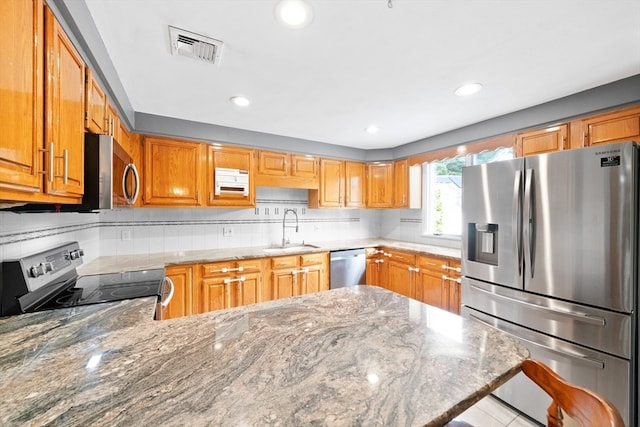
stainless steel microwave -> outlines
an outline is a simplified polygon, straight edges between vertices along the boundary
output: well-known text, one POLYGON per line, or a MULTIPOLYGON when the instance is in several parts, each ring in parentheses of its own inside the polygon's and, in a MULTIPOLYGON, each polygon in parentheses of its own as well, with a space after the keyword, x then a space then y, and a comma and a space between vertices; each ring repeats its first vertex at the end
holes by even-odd
POLYGON ((130 156, 125 150, 112 136, 91 134, 86 133, 85 138, 85 193, 83 197, 83 207, 93 210, 104 209, 111 209, 115 207, 129 207, 134 205, 140 191, 140 179, 137 169, 130 156))

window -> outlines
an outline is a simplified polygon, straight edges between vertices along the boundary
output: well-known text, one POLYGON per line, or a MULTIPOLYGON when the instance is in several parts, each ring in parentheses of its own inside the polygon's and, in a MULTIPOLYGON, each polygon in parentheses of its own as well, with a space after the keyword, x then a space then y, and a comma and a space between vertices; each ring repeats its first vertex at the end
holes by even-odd
POLYGON ((458 237, 462 235, 462 170, 464 166, 476 165, 514 158, 513 148, 509 147, 454 158, 423 164, 423 202, 422 211, 423 235, 432 235, 458 237))

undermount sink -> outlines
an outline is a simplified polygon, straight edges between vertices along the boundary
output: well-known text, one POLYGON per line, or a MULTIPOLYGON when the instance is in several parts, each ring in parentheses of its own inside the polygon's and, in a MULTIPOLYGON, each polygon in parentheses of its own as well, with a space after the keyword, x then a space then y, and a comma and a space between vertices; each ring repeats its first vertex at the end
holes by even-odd
POLYGON ((315 249, 318 249, 319 247, 314 245, 308 244, 295 244, 293 245, 279 246, 275 246, 263 249, 264 252, 269 253, 281 253, 296 252, 315 249))

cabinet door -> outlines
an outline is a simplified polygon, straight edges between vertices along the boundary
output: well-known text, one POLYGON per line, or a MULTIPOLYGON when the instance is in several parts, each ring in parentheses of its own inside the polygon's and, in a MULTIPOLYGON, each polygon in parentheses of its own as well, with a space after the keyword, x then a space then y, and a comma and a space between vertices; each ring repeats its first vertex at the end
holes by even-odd
POLYGON ((368 258, 366 261, 366 283, 369 285, 378 286, 382 286, 380 278, 381 276, 381 264, 384 263, 384 260, 379 258, 368 258))
POLYGON ((447 288, 447 304, 446 309, 451 312, 456 314, 460 314, 461 294, 461 284, 459 281, 461 277, 461 273, 455 270, 460 268, 461 264, 459 260, 449 260, 447 264, 448 268, 448 272, 445 276, 449 277, 447 288))
POLYGON ((344 162, 340 160, 325 159, 321 159, 320 187, 319 189, 320 195, 319 206, 324 207, 342 207, 344 204, 343 200, 344 176, 344 162))
POLYGON ((193 277, 193 266, 186 266, 181 265, 175 266, 167 267, 165 273, 172 281, 174 285, 174 294, 168 306, 164 308, 162 318, 165 319, 186 316, 192 314, 192 299, 193 277))
POLYGON ((208 170, 206 179, 208 195, 207 200, 208 205, 213 206, 255 206, 254 154, 254 150, 235 147, 214 145, 208 145, 208 170), (249 194, 246 196, 242 194, 231 194, 227 193, 215 194, 215 168, 224 168, 237 169, 247 171, 249 178, 249 194))
POLYGON ((145 205, 184 206, 201 206, 200 188, 201 176, 201 164, 203 145, 193 142, 146 137, 144 143, 144 187, 143 200, 145 205))
POLYGON ((274 270, 271 275, 274 297, 276 299, 291 297, 299 294, 297 287, 297 275, 292 274, 292 270, 288 269, 286 270, 274 270))
POLYGON ((250 304, 254 304, 261 301, 262 289, 262 275, 259 273, 255 273, 251 274, 243 274, 241 277, 238 273, 237 278, 243 277, 245 279, 230 283, 231 302, 231 306, 234 307, 242 306, 250 304))
POLYGON ((367 165, 367 207, 374 208, 388 208, 393 206, 393 163, 375 163, 367 165))
POLYGON ((300 292, 304 294, 318 292, 322 290, 323 276, 323 268, 320 264, 315 266, 305 267, 308 271, 301 276, 303 281, 300 292))
POLYGON ((107 99, 105 109, 105 116, 106 126, 105 133, 109 135, 113 136, 116 141, 120 142, 120 123, 119 117, 115 108, 107 99))
POLYGON ((365 196, 366 192, 366 188, 365 184, 366 180, 366 163, 346 161, 345 164, 345 207, 352 208, 364 208, 366 204, 365 196))
POLYGON ((414 284, 415 280, 414 272, 410 270, 411 266, 391 260, 388 263, 388 284, 387 289, 397 293, 412 298, 416 297, 415 296, 414 284))
POLYGON ((521 133, 517 135, 517 149, 519 156, 526 156, 564 150, 566 145, 568 133, 568 126, 565 124, 544 129, 521 133))
POLYGON ((596 116, 582 121, 584 146, 588 146, 640 139, 640 107, 632 108, 596 116))
POLYGON ((45 182, 45 191, 50 194, 74 198, 79 202, 84 191, 84 110, 85 65, 77 52, 50 10, 45 7, 45 23, 46 65, 47 77, 45 81, 45 144, 48 150, 47 172, 45 182), (53 170, 50 169, 53 162, 53 170))
POLYGON ((258 151, 258 173, 265 175, 284 176, 288 176, 288 168, 287 155, 286 153, 263 151, 258 151))
POLYGON ((85 101, 85 127, 88 132, 99 134, 105 134, 107 126, 106 111, 107 99, 105 94, 98 82, 94 77, 89 67, 86 68, 85 101))
POLYGON ((405 159, 394 162, 393 199, 394 201, 393 206, 396 208, 404 208, 409 206, 409 173, 408 160, 405 159))
POLYGON ((446 309, 447 299, 445 290, 445 283, 443 280, 442 260, 438 258, 427 256, 420 256, 418 262, 420 270, 419 277, 416 284, 416 299, 427 304, 440 308, 446 309))
POLYGON ((10 200, 16 198, 11 192, 42 193, 42 171, 43 125, 43 10, 44 6, 42 0, 1 0, 0 5, 0 52, 2 52, 2 69, 0 73, 0 158, 0 199, 10 200))
POLYGON ((309 178, 317 178, 319 174, 319 163, 318 158, 312 156, 291 154, 290 157, 290 174, 292 177, 309 178))
POLYGON ((206 312, 228 308, 232 307, 231 286, 235 287, 237 283, 225 283, 225 280, 230 277, 215 277, 211 278, 202 279, 201 284, 202 312, 206 312))

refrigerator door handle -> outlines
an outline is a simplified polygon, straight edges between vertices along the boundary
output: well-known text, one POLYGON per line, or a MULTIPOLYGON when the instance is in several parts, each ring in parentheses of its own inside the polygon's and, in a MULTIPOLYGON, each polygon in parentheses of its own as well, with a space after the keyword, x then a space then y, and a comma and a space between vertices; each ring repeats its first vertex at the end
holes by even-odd
POLYGON ((522 171, 515 171, 514 186, 512 204, 512 229, 516 231, 516 237, 513 241, 513 247, 514 259, 518 267, 518 277, 521 277, 523 273, 522 270, 523 265, 522 260, 522 223, 521 219, 522 215, 521 211, 522 205, 522 187, 521 189, 522 171))
POLYGON ((534 277, 535 257, 535 241, 536 235, 535 212, 535 193, 534 189, 535 181, 534 169, 527 169, 526 172, 524 201, 524 216, 523 220, 527 223, 523 225, 524 231, 524 240, 527 242, 524 246, 525 254, 525 258, 528 262, 529 271, 532 279, 534 277))

